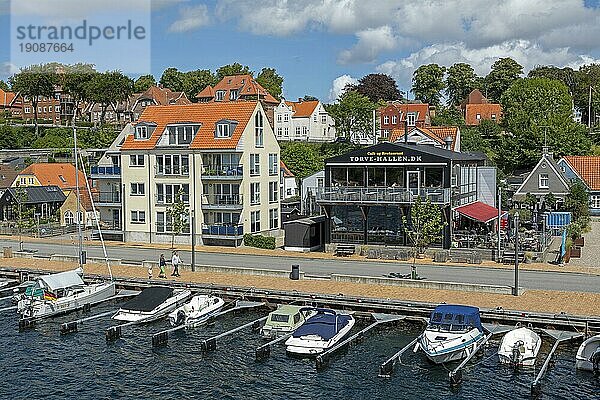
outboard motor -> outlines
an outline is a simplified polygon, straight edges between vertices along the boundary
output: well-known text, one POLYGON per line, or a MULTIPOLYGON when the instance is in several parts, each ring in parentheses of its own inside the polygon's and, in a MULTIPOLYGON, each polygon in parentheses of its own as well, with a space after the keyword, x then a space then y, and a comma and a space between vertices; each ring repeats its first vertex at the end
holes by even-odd
POLYGON ((185 313, 183 310, 179 310, 177 314, 176 321, 175 323, 177 326, 182 325, 185 323, 185 313))
POLYGON ((598 347, 595 352, 594 352, 590 358, 591 363, 592 361, 593 370, 594 372, 599 373, 600 373, 600 347, 598 347))
POLYGON ((520 348, 525 344, 521 341, 517 341, 514 345, 512 349, 511 357, 511 361, 512 365, 516 368, 519 364, 522 356, 521 353, 520 348))

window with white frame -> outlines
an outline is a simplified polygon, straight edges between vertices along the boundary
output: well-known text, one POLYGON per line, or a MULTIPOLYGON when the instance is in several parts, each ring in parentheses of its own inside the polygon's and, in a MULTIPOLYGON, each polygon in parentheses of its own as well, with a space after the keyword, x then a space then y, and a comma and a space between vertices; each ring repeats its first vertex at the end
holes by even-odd
POLYGON ((31 107, 25 107, 25 113, 31 113, 31 107))
POLYGON ((55 106, 55 112, 60 112, 60 106, 55 106))
POLYGON ((156 155, 156 175, 189 175, 189 155, 156 155))
POLYGON ((132 196, 141 196, 145 195, 145 184, 143 183, 130 183, 131 193, 132 196))
POLYGON ((278 137, 282 136, 282 133, 283 131, 281 127, 279 127, 277 128, 277 132, 276 132, 278 137))
POLYGON ((318 118, 317 114, 314 114, 313 117, 313 122, 317 123, 315 122, 317 122, 317 118, 318 118))
POLYGON ((327 116, 326 114, 322 114, 321 117, 321 122, 322 124, 326 124, 327 122, 327 116))
POLYGON ((134 139, 139 140, 145 140, 149 138, 148 131, 148 126, 143 125, 139 125, 135 127, 135 130, 134 139))
POLYGON ((600 195, 592 195, 590 198, 590 208, 596 209, 600 209, 600 195))
POLYGON ((481 120, 481 114, 477 113, 476 115, 476 119, 479 120, 481 120))
POLYGON ((269 225, 270 229, 278 229, 279 227, 279 214, 278 209, 270 209, 269 212, 269 225))
POLYGON ((217 90, 215 94, 215 101, 223 101, 223 100, 225 96, 225 91, 223 90, 217 90))
POLYGON ((290 114, 286 113, 284 115, 284 122, 288 122, 289 120, 289 115, 290 114))
POLYGON ((131 212, 131 223, 137 223, 137 224, 141 223, 145 223, 145 211, 141 211, 133 210, 131 212))
POLYGON ((237 99, 238 95, 238 90, 230 90, 230 95, 229 97, 231 101, 235 101, 237 99))
POLYGON ((491 114, 491 119, 492 121, 496 121, 496 114, 491 114))
POLYGON ((278 114, 277 117, 277 122, 282 122, 282 114, 278 114))
POLYGON ((384 124, 387 124, 385 125, 389 124, 389 117, 390 116, 386 115, 384 117, 384 124))
POLYGON ((260 154, 250 154, 250 174, 253 175, 259 175, 260 173, 260 154))
POLYGON ((142 167, 146 164, 145 163, 144 155, 130 155, 130 166, 133 167, 142 167))
POLYGON ((66 225, 71 225, 75 223, 74 216, 72 212, 73 211, 67 210, 64 214, 64 221, 66 225))
POLYGON ((392 117, 392 124, 397 124, 397 117, 398 116, 394 115, 392 117))
POLYGON ((269 156, 269 175, 277 175, 279 171, 278 153, 270 153, 269 156))
MULTIPOLYGON (((172 217, 169 213, 160 211, 156 213, 156 233, 173 233, 173 224, 172 217)), ((190 228, 189 215, 184 215, 182 219, 183 219, 183 223, 182 234, 190 234, 190 228)))
POLYGON ((263 116, 261 112, 257 112, 255 116, 255 146, 258 147, 263 147, 264 143, 264 123, 263 116))
POLYGON ((413 112, 409 113, 407 113, 407 125, 410 126, 415 126, 416 124, 417 114, 413 112))
POLYGON ((218 123, 216 129, 216 138, 229 138, 231 137, 230 130, 230 124, 228 123, 218 123))
POLYGON ((189 204, 189 184, 156 184, 156 199, 158 204, 172 204, 179 201, 180 195, 182 200, 184 204, 189 204))
POLYGON ((179 125, 175 126, 168 126, 168 141, 169 145, 186 145, 190 144, 193 138, 199 127, 198 125, 179 125))
POLYGON ((301 128, 300 126, 296 126, 295 131, 296 136, 300 136, 301 134, 301 128))
POLYGON ((252 205, 260 204, 260 183, 258 182, 253 182, 255 183, 251 183, 250 187, 251 203, 252 205))
POLYGON ((306 136, 307 134, 308 136, 308 128, 307 126, 303 126, 302 129, 302 134, 306 136))
POLYGON ((289 127, 285 126, 287 127, 284 127, 284 136, 289 136, 289 127))
POLYGON ((251 221, 251 233, 260 232, 261 228, 260 227, 260 211, 253 211, 250 213, 251 221))
POLYGON ((278 200, 279 186, 279 182, 269 182, 269 202, 272 203, 277 202, 278 200))
POLYGON ((540 189, 545 188, 549 188, 549 177, 547 173, 543 173, 539 174, 539 187, 540 189))

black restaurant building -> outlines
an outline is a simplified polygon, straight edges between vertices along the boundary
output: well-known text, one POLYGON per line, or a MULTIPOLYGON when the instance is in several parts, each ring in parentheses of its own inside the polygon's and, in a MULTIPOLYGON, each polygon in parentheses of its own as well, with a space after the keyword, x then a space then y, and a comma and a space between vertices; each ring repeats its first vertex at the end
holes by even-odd
POLYGON ((340 243, 409 246, 403 225, 403 215, 410 221, 410 209, 417 197, 427 198, 440 207, 443 219, 446 223, 441 240, 436 246, 450 248, 452 241, 452 211, 455 207, 476 202, 478 190, 478 168, 484 166, 485 156, 462 153, 427 145, 384 142, 325 160, 325 184, 316 194, 317 203, 322 206, 326 217, 325 244, 340 243))

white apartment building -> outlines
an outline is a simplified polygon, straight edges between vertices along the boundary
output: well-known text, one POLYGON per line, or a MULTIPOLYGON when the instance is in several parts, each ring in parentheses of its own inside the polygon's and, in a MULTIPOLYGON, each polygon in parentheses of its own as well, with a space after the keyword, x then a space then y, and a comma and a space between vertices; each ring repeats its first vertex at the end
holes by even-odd
POLYGON ((277 140, 286 141, 330 142, 334 141, 336 137, 335 123, 333 119, 326 111, 320 101, 304 101, 300 98, 298 102, 285 101, 283 98, 280 103, 274 110, 274 123, 275 133, 277 140))
POLYGON ((191 243, 191 221, 194 220, 195 242, 199 244, 240 245, 245 233, 259 234, 276 237, 282 245, 279 186, 279 146, 261 104, 255 101, 222 103, 202 103, 187 105, 153 106, 146 108, 135 125, 131 127, 120 150, 121 181, 124 192, 122 208, 124 240, 133 242, 170 243, 174 225, 169 210, 181 197, 188 209, 182 234, 175 236, 175 243, 191 243))

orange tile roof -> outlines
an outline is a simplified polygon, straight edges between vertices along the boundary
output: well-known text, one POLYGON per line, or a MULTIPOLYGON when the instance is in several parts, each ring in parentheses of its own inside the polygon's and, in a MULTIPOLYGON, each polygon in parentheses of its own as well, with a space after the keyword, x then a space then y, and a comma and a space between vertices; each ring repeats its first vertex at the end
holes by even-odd
POLYGON ((214 148, 235 149, 243 131, 247 125, 257 105, 256 101, 246 101, 242 102, 225 102, 197 103, 186 105, 148 106, 143 112, 137 123, 146 122, 156 124, 156 128, 150 138, 146 140, 135 140, 133 135, 127 135, 121 150, 146 150, 154 148, 165 129, 167 125, 177 123, 188 122, 201 124, 201 127, 192 142, 189 148, 198 149, 210 149, 214 148), (238 123, 231 137, 226 139, 217 139, 214 134, 216 122, 224 119, 237 121, 238 123))
POLYGON ((565 160, 569 163, 572 168, 581 178, 589 188, 591 190, 600 190, 600 156, 564 156, 565 160))
POLYGON ((6 107, 9 106, 16 96, 17 95, 13 92, 8 92, 1 89, 0 90, 0 106, 6 107))
POLYGON ((481 120, 491 120, 492 113, 496 115, 496 122, 500 122, 502 114, 502 108, 500 104, 490 103, 485 103, 483 104, 466 104, 465 114, 464 116, 466 125, 469 126, 479 125, 481 120), (477 114, 480 114, 481 119, 477 120, 477 114))
MULTIPOLYGON (((57 186, 63 189, 76 188, 75 167, 69 163, 35 163, 30 165, 20 172, 16 179, 19 179, 19 176, 24 175, 34 175, 38 180, 42 186, 57 186)), ((80 188, 86 186, 85 174, 79 170, 79 184, 80 188)))
POLYGON ((292 109, 294 113, 292 117, 300 118, 303 117, 310 117, 319 103, 319 101, 311 100, 313 101, 303 101, 299 102, 285 101, 286 105, 292 109))
POLYGON ((294 177, 294 174, 293 174, 282 160, 280 160, 280 169, 282 169, 284 173, 284 177, 294 177))
MULTIPOLYGON (((422 132, 427 136, 436 141, 442 145, 445 145, 445 140, 449 135, 453 141, 452 146, 454 151, 456 148, 456 140, 459 131, 458 127, 454 126, 431 126, 429 127, 415 127, 409 128, 409 134, 414 129, 418 130, 422 132)), ((403 127, 398 129, 394 129, 391 131, 389 141, 391 142, 395 142, 402 139, 405 131, 403 127)))
POLYGON ((258 96, 267 103, 278 104, 279 102, 249 74, 241 75, 226 76, 212 88, 213 93, 210 93, 211 89, 206 88, 195 97, 200 98, 214 98, 214 94, 220 90, 226 91, 222 101, 223 102, 230 102, 230 90, 238 90, 238 99, 243 99, 247 96, 250 96, 252 100, 256 100, 256 96, 258 96))
POLYGON ((215 92, 212 86, 211 85, 207 85, 200 93, 198 93, 196 97, 199 98, 214 98, 215 92))
POLYGON ((429 112, 429 104, 425 103, 392 103, 385 106, 380 107, 378 111, 382 114, 386 114, 395 109, 402 113, 401 120, 404 121, 406 113, 414 112, 418 112, 418 120, 425 120, 429 112))
POLYGON ((155 100, 159 105, 180 104, 189 104, 191 103, 187 97, 184 92, 175 92, 168 88, 160 87, 156 86, 152 86, 144 92, 137 95, 136 101, 142 98, 149 98, 155 100))

